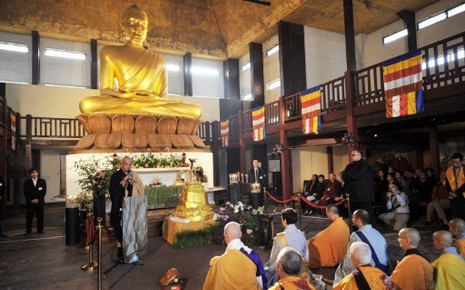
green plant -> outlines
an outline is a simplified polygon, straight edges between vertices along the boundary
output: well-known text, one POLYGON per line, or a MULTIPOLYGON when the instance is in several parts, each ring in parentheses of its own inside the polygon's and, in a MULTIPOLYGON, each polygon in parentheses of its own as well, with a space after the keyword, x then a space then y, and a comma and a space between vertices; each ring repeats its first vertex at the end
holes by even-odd
POLYGON ((191 231, 192 230, 178 232, 175 237, 175 241, 173 243, 173 247, 178 248, 182 248, 194 246, 204 245, 212 243, 213 239, 218 227, 218 223, 213 225, 210 225, 201 230, 191 231))
POLYGON ((79 178, 77 181, 82 191, 76 197, 76 201, 81 204, 81 208, 85 208, 92 202, 93 196, 102 195, 108 196, 110 192, 108 192, 111 174, 116 171, 121 161, 116 153, 107 157, 103 157, 99 155, 93 155, 87 158, 82 158, 74 163, 74 168, 79 178))

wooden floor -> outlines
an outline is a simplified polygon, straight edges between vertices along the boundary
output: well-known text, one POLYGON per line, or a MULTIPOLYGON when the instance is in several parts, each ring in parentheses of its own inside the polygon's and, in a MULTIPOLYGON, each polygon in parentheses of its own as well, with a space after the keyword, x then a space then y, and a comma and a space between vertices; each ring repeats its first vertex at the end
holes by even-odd
MULTIPOLYGON (((45 234, 34 233, 25 235, 25 211, 9 212, 6 221, 2 221, 3 232, 7 237, 0 238, 0 289, 98 289, 99 281, 99 271, 90 272, 81 270, 81 266, 89 262, 89 254, 84 244, 84 236, 78 245, 66 246, 65 208, 63 203, 47 204, 45 211, 45 234)), ((159 236, 153 235, 149 239, 148 258, 143 261, 143 265, 119 265, 113 268, 116 254, 113 242, 102 243, 101 280, 102 289, 160 289, 159 281, 167 269, 174 267, 180 271, 181 276, 188 278, 187 289, 201 289, 212 257, 224 253, 225 246, 218 245, 209 245, 180 249, 174 249, 159 236)), ((316 215, 302 218, 302 223, 297 225, 306 233, 308 239, 328 225, 329 221, 324 217, 316 215)), ((431 228, 418 227, 422 234, 422 241, 420 249, 432 260, 440 255, 432 246, 431 236, 432 232, 431 228)), ((404 252, 397 247, 397 233, 380 227, 388 242, 391 260, 397 260, 403 257, 404 252)), ((267 261, 270 253, 269 248, 256 248, 263 261, 267 261)), ((275 233, 281 231, 282 227, 278 218, 274 218, 275 233)), ((273 204, 266 209, 269 214, 279 214, 280 206, 276 212, 273 204)))

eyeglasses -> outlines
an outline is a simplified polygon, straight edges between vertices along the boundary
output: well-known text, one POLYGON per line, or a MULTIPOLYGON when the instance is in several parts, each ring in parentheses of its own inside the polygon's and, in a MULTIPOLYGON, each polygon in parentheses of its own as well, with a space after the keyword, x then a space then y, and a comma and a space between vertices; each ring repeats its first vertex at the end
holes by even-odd
POLYGON ((351 154, 351 156, 356 156, 360 154, 357 153, 353 153, 355 154, 351 154))
POLYGON ((406 237, 403 237, 399 236, 398 239, 406 239, 406 237))

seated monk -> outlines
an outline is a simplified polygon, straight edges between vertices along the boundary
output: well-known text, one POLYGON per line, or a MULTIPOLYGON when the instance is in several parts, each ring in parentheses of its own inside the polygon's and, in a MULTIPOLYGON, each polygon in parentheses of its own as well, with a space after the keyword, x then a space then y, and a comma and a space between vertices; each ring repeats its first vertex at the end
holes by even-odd
POLYGON ((166 61, 161 55, 144 47, 148 29, 148 18, 145 12, 134 4, 123 13, 122 29, 127 41, 124 46, 105 46, 100 53, 100 80, 101 96, 93 96, 83 99, 79 104, 82 114, 97 113, 122 114, 143 114, 197 118, 201 117, 201 108, 196 105, 184 103, 180 101, 168 100, 161 97, 167 93, 166 61))
POLYGON ((335 267, 344 260, 344 258, 349 240, 350 231, 348 226, 342 217, 339 216, 339 211, 337 206, 332 204, 327 206, 326 211, 326 215, 332 222, 330 226, 320 232, 314 237, 308 240, 309 254, 309 268, 314 269, 322 267, 335 267))

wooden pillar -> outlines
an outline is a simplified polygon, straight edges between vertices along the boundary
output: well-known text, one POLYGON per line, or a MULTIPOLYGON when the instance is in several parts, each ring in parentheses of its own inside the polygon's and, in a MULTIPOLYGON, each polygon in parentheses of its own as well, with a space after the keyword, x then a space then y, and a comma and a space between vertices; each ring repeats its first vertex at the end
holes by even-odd
POLYGON ((233 99, 240 100, 240 94, 239 71, 239 59, 228 59, 223 62, 223 67, 224 89, 224 93, 225 99, 233 99))
POLYGON ((247 172, 246 155, 246 146, 245 141, 243 135, 243 129, 242 131, 243 125, 243 117, 242 112, 238 112, 238 118, 239 138, 239 150, 240 168, 240 172, 246 173, 247 172))
POLYGON ((356 119, 353 112, 354 103, 355 89, 353 78, 353 72, 347 71, 345 74, 345 80, 346 102, 346 114, 347 132, 353 134, 354 140, 354 144, 348 146, 348 153, 350 154, 351 151, 360 148, 359 143, 359 136, 356 119))
POLYGON ((408 33, 407 37, 408 47, 409 52, 417 49, 417 29, 416 22, 415 13, 407 10, 403 10, 397 13, 397 14, 403 21, 406 25, 408 33))
MULTIPOLYGON (((282 146, 283 144, 283 149, 280 155, 281 169, 282 193, 283 199, 288 199, 293 192, 292 175, 292 156, 290 151, 288 147, 288 142, 284 128, 284 122, 280 122, 279 135, 279 141, 282 146)), ((279 112, 280 116, 280 120, 284 120, 286 114, 285 109, 284 98, 280 97, 279 104, 280 110, 279 112)))
POLYGON ((429 127, 429 132, 428 130, 429 136, 429 143, 431 155, 431 166, 435 171, 438 174, 440 174, 440 156, 439 147, 438 132, 437 125, 434 125, 429 127))
POLYGON ((251 66, 250 68, 251 74, 251 91, 253 99, 252 104, 252 108, 253 108, 265 105, 264 96, 264 84, 263 61, 263 49, 261 44, 255 43, 249 43, 250 62, 251 66))
POLYGON ((280 21, 278 24, 279 49, 280 63, 281 95, 286 96, 305 90, 307 88, 306 83, 306 71, 305 54, 304 31, 303 26, 280 21))
POLYGON ((90 44, 91 46, 91 70, 90 74, 91 78, 91 88, 94 89, 98 89, 98 59, 97 44, 97 40, 93 39, 92 39, 90 44))
POLYGON ((344 20, 345 38, 346 54, 347 70, 352 71, 357 71, 356 65, 355 46, 355 38, 353 14, 353 0, 343 0, 344 12, 344 20))
POLYGON ((32 67, 32 84, 37 86, 40 82, 40 36, 38 31, 32 31, 32 63, 31 61, 32 67))
POLYGON ((0 192, 1 196, 0 207, 0 212, 1 214, 0 219, 3 220, 6 218, 6 194, 4 193, 8 192, 7 160, 6 156, 7 147, 8 131, 7 124, 9 124, 8 120, 9 116, 6 99, 6 87, 5 83, 0 83, 0 107, 1 111, 0 114, 1 118, 0 121, 3 126, 0 130, 0 175, 3 179, 0 192))
POLYGON ((193 92, 192 75, 191 71, 192 63, 192 57, 191 53, 186 53, 183 57, 184 78, 184 95, 187 96, 193 96, 193 92))
POLYGON ((328 168, 328 175, 329 177, 329 173, 335 173, 334 170, 334 166, 333 151, 333 147, 329 146, 327 146, 326 149, 327 158, 328 168))

